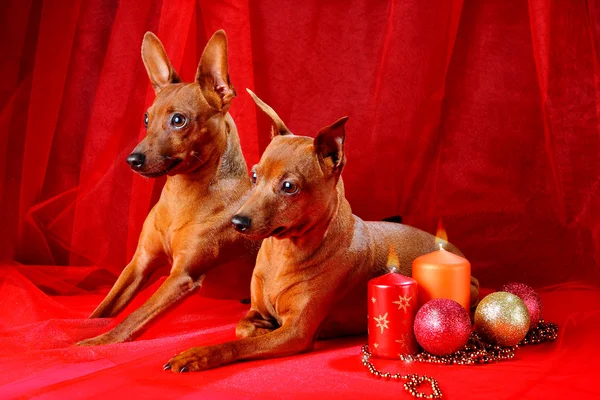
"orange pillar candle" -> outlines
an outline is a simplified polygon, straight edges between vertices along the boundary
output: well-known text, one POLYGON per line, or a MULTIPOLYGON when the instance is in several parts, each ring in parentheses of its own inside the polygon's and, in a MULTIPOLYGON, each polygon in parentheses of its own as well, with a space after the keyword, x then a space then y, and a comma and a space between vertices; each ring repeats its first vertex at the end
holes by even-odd
POLYGON ((471 269, 469 261, 444 249, 440 243, 440 250, 427 254, 417 258, 413 261, 412 272, 412 276, 417 282, 419 286, 418 296, 419 298, 419 307, 430 300, 438 298, 445 298, 453 300, 459 303, 468 311, 470 308, 470 283, 471 269))

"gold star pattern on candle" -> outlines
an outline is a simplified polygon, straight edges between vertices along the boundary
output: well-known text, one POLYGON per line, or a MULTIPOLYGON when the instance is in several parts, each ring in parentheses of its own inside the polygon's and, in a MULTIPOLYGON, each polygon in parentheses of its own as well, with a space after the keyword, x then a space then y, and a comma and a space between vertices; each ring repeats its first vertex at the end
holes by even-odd
POLYGON ((377 349, 379 345, 377 344, 379 343, 374 343, 374 347, 377 349))
POLYGON ((389 329, 387 317, 388 313, 386 313, 382 316, 381 314, 379 317, 374 317, 375 321, 377 321, 376 327, 380 328, 381 330, 382 335, 384 330, 385 329, 389 329))
POLYGON ((410 302, 413 296, 409 297, 406 295, 404 296, 399 296, 399 300, 391 303, 399 305, 398 306, 398 310, 402 309, 402 310, 406 312, 408 307, 410 306, 410 302))
POLYGON ((399 343, 403 349, 406 345, 408 340, 408 336, 407 334, 403 334, 401 338, 399 340, 395 340, 395 342, 399 343))
POLYGON ((375 303, 376 302, 376 298, 374 297, 371 298, 372 303, 375 303))

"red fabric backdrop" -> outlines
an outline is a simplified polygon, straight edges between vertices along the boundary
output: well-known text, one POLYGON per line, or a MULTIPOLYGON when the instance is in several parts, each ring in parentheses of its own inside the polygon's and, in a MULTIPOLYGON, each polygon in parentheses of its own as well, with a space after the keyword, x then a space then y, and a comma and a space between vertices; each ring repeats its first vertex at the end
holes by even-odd
MULTIPOLYGON (((4 39, 0 67, 0 248, 0 286, 4 364, 0 390, 10 395, 119 393, 126 379, 134 379, 144 394, 158 394, 152 383, 179 385, 181 381, 154 371, 177 350, 232 337, 232 325, 247 306, 194 295, 134 343, 87 350, 68 347, 76 340, 102 332, 111 321, 84 321, 132 255, 144 219, 165 181, 144 179, 132 173, 123 160, 143 134, 141 115, 154 98, 140 58, 141 37, 148 29, 158 34, 181 77, 190 81, 207 38, 217 29, 224 28, 229 36, 231 78, 239 93, 231 108, 249 166, 256 162, 269 140, 268 122, 257 110, 243 89, 247 86, 272 105, 295 133, 309 135, 343 115, 349 115, 346 146, 349 161, 343 174, 348 196, 356 214, 368 220, 401 214, 405 222, 432 232, 441 217, 450 237, 466 254, 483 286, 494 288, 509 281, 522 281, 546 291, 545 298, 557 308, 548 312, 565 325, 564 336, 578 342, 600 332, 600 4, 597 0, 334 1, 72 0, 45 2, 39 0, 7 0, 0 3, 0 35, 4 39), (45 379, 27 379, 34 371, 45 379)), ((227 377, 238 372, 242 383, 255 382, 262 373, 289 379, 300 394, 336 390, 345 398, 371 383, 386 397, 390 386, 363 377, 356 353, 362 339, 324 343, 325 350, 315 355, 231 367, 185 378, 185 384, 171 393, 182 395, 202 389, 222 398, 261 394, 227 377), (322 360, 333 378, 353 383, 307 388, 301 384, 322 360), (285 368, 301 368, 297 379, 289 376, 285 368)), ((549 384, 546 395, 555 396, 564 379, 581 379, 569 386, 586 393, 585 372, 574 374, 574 364, 563 352, 588 355, 594 347, 574 347, 566 341, 547 354, 540 350, 517 367, 482 367, 488 383, 475 372, 442 371, 441 384, 457 397, 466 393, 455 380, 477 381, 479 392, 508 389, 499 377, 517 379, 512 395, 549 384), (542 368, 521 383, 520 367, 542 368)), ((278 382, 269 387, 263 377, 263 393, 277 393, 278 382)))

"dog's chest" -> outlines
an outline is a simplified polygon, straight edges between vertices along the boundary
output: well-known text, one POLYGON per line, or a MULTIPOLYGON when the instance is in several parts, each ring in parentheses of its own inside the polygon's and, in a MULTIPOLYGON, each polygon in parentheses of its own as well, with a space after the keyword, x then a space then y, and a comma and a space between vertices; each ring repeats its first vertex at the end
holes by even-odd
POLYGON ((279 304, 280 297, 283 295, 285 297, 289 282, 280 280, 277 278, 281 278, 277 273, 269 275, 266 275, 262 282, 261 300, 262 310, 260 310, 263 315, 267 315, 281 323, 279 304))
POLYGON ((255 275, 258 284, 252 288, 258 304, 258 310, 265 317, 275 320, 281 325, 287 316, 299 314, 312 301, 323 297, 323 278, 328 278, 319 266, 314 267, 306 265, 292 265, 290 260, 279 260, 278 264, 268 266, 264 264, 255 271, 255 275))
POLYGON ((289 299, 294 297, 299 288, 300 279, 297 274, 291 274, 285 267, 281 265, 277 268, 271 265, 260 264, 256 263, 262 267, 256 268, 254 272, 254 281, 253 290, 256 301, 258 300, 257 305, 261 314, 266 317, 270 317, 281 323, 281 316, 287 312, 289 299))
MULTIPOLYGON (((238 237, 230 226, 229 220, 225 215, 230 212, 218 202, 205 203, 200 206, 188 206, 189 201, 185 201, 176 208, 168 207, 163 204, 157 204, 155 217, 151 222, 157 234, 156 237, 161 243, 163 251, 172 262, 177 253, 185 253, 190 258, 202 258, 206 263, 218 256, 220 248, 222 253, 227 254, 222 247, 236 241, 238 237)), ((238 254, 240 250, 232 252, 232 255, 238 254)))

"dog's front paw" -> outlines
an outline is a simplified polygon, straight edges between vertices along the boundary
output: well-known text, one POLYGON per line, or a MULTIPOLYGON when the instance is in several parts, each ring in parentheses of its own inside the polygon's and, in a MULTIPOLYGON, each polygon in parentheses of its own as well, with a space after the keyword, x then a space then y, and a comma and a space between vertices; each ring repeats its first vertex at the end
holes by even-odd
POLYGON ((105 333, 98 336, 80 341, 75 345, 80 346, 93 346, 110 344, 117 343, 121 343, 127 340, 123 337, 118 336, 120 335, 116 335, 111 331, 105 333))
POLYGON ((174 357, 167 363, 163 367, 164 370, 170 370, 175 373, 200 371, 213 368, 223 364, 224 360, 222 352, 220 350, 220 346, 209 346, 205 347, 198 347, 187 350, 174 357))

